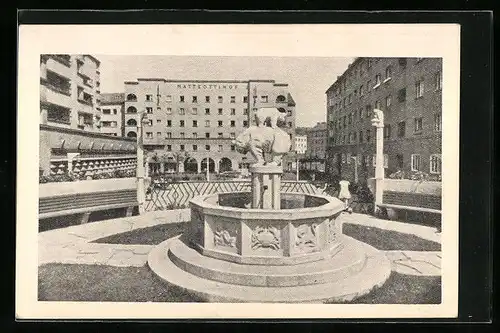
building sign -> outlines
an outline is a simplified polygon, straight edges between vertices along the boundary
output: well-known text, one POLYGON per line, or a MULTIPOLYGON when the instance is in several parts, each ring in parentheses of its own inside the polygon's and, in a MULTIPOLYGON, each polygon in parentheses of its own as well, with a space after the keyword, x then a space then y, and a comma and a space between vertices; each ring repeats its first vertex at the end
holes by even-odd
POLYGON ((236 84, 197 84, 191 83, 193 84, 177 84, 177 88, 180 89, 211 89, 228 90, 232 90, 240 88, 240 86, 236 84))

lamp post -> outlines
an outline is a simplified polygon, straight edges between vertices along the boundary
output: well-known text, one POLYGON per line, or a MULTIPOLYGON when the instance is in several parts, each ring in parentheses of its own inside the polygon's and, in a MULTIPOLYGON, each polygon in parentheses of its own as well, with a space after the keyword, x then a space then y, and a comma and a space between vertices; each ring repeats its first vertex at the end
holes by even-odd
POLYGON ((210 181, 209 176, 210 176, 209 169, 209 158, 207 155, 206 160, 206 178, 208 183, 210 181))
POLYGON ((296 180, 298 183, 299 179, 299 155, 297 150, 296 152, 296 180))
POLYGON ((139 215, 144 213, 145 193, 145 171, 144 158, 143 135, 143 124, 147 123, 147 115, 144 111, 140 113, 138 125, 137 130, 137 168, 136 172, 137 184, 137 198, 139 211, 139 215))
POLYGON ((374 117, 372 120, 372 124, 376 129, 376 154, 375 177, 375 210, 378 211, 378 205, 382 204, 383 191, 384 171, 383 140, 384 119, 384 115, 382 111, 374 108, 374 117))

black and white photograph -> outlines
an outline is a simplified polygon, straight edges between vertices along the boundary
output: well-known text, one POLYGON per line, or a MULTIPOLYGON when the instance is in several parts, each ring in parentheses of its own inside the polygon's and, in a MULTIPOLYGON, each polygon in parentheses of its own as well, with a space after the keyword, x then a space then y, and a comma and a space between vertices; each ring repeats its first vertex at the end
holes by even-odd
POLYGON ((39 318, 248 318, 451 317, 457 313, 458 257, 458 145, 459 29, 452 25, 401 25, 398 29, 385 25, 150 26, 123 27, 113 26, 20 26, 20 83, 27 91, 19 95, 19 115, 29 115, 30 120, 19 125, 19 159, 25 162, 18 176, 23 179, 18 199, 24 208, 18 208, 18 272, 24 279, 17 281, 18 315, 39 318), (384 36, 378 47, 368 42, 376 36, 384 36))

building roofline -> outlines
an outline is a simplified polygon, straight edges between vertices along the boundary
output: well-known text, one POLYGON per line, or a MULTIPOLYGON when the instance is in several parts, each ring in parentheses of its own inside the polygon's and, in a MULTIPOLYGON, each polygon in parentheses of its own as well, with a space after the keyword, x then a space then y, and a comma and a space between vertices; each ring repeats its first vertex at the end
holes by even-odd
POLYGON ((86 54, 84 55, 92 59, 99 65, 101 64, 101 61, 94 56, 89 54, 86 54))
MULTIPOLYGON (((275 80, 254 79, 244 80, 195 80, 175 79, 153 78, 138 78, 137 81, 161 81, 167 83, 224 83, 241 83, 262 82, 273 83, 277 86, 289 86, 285 83, 275 83, 275 80)), ((126 81, 126 85, 136 81, 126 81)))
POLYGON ((325 92, 325 94, 326 94, 334 88, 338 83, 338 82, 342 80, 351 67, 358 63, 363 59, 368 58, 366 57, 358 57, 354 58, 353 62, 351 62, 341 75, 337 76, 337 78, 330 86, 325 92))

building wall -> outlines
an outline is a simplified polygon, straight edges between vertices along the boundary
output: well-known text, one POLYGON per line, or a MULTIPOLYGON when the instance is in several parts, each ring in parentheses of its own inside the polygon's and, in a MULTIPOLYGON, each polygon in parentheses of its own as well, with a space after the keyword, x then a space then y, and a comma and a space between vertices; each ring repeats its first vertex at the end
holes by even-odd
POLYGON ((78 129, 93 132, 99 132, 99 125, 100 111, 98 107, 98 100, 100 80, 99 61, 91 55, 71 55, 62 54, 58 55, 42 55, 40 59, 40 123, 65 128, 78 129))
POLYGON ((371 124, 374 107, 384 111, 385 124, 384 133, 384 147, 386 176, 398 170, 408 172, 412 171, 411 154, 420 154, 421 161, 419 170, 430 174, 430 159, 432 154, 441 155, 441 116, 442 112, 441 81, 442 60, 438 58, 357 58, 327 91, 328 149, 327 167, 330 172, 352 180, 356 170, 361 181, 374 175, 373 157, 375 153, 375 129, 371 124), (417 97, 417 82, 423 82, 423 92, 417 97), (398 127, 403 123, 405 127, 404 133, 399 133, 398 127), (357 158, 357 171, 354 167, 353 155, 357 158), (421 119, 421 129, 416 126, 417 119, 421 119), (376 78, 376 74, 380 74, 380 84, 376 78), (385 71, 390 67, 390 73, 385 71))
POLYGON ((215 165, 214 171, 218 171, 219 163, 223 158, 230 159, 232 170, 251 162, 251 157, 242 155, 235 150, 230 142, 252 123, 254 112, 261 107, 282 107, 287 111, 286 122, 289 127, 284 128, 294 141, 295 115, 295 103, 288 103, 288 86, 284 84, 277 84, 273 81, 179 81, 159 79, 139 79, 134 82, 125 82, 125 136, 136 137, 140 111, 146 111, 148 122, 143 128, 145 149, 170 157, 183 150, 190 158, 194 158, 200 170, 202 161, 210 157, 215 165), (276 102, 278 96, 283 96, 284 102, 276 102))
POLYGON ((307 149, 307 136, 305 135, 296 135, 295 138, 295 150, 299 155, 303 155, 306 153, 307 149))

